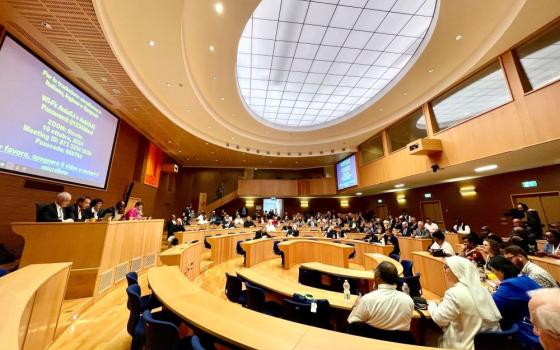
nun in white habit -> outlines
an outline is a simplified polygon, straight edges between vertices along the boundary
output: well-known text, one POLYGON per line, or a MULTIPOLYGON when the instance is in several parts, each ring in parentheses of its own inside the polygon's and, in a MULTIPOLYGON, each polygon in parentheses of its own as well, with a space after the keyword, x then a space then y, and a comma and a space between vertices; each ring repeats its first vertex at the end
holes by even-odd
POLYGON ((482 286, 477 268, 468 260, 457 256, 453 256, 445 259, 444 271, 448 284, 453 286, 446 291, 442 301, 438 304, 434 302, 429 302, 428 309, 433 321, 443 329, 443 335, 439 343, 440 347, 452 349, 474 349, 474 338, 477 333, 484 331, 496 331, 500 330, 499 322, 501 315, 494 302, 489 291, 482 286))

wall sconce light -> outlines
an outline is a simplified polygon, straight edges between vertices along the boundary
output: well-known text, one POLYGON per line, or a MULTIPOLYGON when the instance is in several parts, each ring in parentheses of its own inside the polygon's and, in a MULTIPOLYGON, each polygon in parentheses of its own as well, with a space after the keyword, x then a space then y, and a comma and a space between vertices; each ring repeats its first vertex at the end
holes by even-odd
POLYGON ((245 205, 247 208, 251 208, 254 207, 254 200, 247 200, 245 201, 245 205))
POLYGON ((397 197, 397 202, 400 203, 404 203, 406 202, 406 198, 404 194, 398 194, 397 197))
POLYGON ((460 194, 465 197, 466 196, 472 196, 476 195, 476 191, 475 186, 465 186, 460 188, 460 194))
POLYGON ((378 199, 377 202, 378 204, 382 204, 383 203, 383 199, 378 199))
POLYGON ((340 202, 340 206, 343 208, 345 208, 349 207, 349 201, 346 199, 342 199, 340 202))
POLYGON ((300 203, 300 207, 304 208, 308 208, 309 204, 308 200, 301 200, 300 203))

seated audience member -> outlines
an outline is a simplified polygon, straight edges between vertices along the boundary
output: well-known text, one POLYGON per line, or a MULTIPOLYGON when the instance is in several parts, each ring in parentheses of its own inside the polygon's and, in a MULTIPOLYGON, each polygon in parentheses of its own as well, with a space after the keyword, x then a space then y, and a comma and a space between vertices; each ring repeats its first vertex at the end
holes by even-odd
POLYGON ((533 331, 539 338, 540 343, 545 350, 556 350, 560 349, 560 317, 557 316, 560 315, 560 289, 542 289, 530 291, 529 294, 531 298, 529 302, 530 319, 533 325, 533 331))
POLYGON ((461 253, 461 256, 466 258, 471 261, 473 261, 479 266, 483 266, 486 262, 482 254, 477 248, 478 237, 474 234, 470 234, 462 238, 463 240, 464 249, 461 253))
POLYGON ((196 219, 198 225, 205 225, 209 223, 209 222, 206 218, 206 216, 204 212, 201 212, 196 219))
POLYGON ((247 228, 248 227, 254 227, 256 226, 254 222, 253 222, 251 217, 249 216, 247 216, 245 222, 243 223, 243 227, 247 228))
POLYGON ((76 222, 83 222, 86 218, 86 210, 90 207, 91 198, 86 196, 81 196, 77 199, 76 203, 67 207, 66 210, 69 216, 76 222))
POLYGON ((338 233, 335 228, 334 225, 331 225, 326 228, 324 236, 325 238, 336 239, 338 238, 338 233))
POLYGON ((396 267, 391 263, 386 261, 381 263, 375 268, 374 275, 374 291, 367 294, 357 300, 347 320, 348 323, 363 322, 378 329, 406 331, 410 330, 410 325, 414 307, 414 303, 412 299, 404 293, 397 290, 398 273, 396 267))
POLYGON ((176 215, 172 214, 170 218, 171 219, 167 222, 167 226, 168 238, 175 235, 174 234, 174 233, 179 232, 184 232, 185 230, 181 219, 176 218, 176 215))
POLYGON ((456 233, 463 234, 470 234, 471 232, 470 226, 464 223, 462 219, 461 218, 457 218, 455 224, 452 229, 451 231, 456 233))
POLYGON ((547 241, 546 245, 545 245, 543 250, 536 255, 543 256, 548 256, 553 258, 560 259, 560 232, 556 230, 550 230, 544 234, 547 241))
POLYGON ((493 233, 491 229, 487 226, 482 226, 480 232, 480 236, 481 242, 485 239, 487 238, 492 239, 498 242, 498 243, 502 243, 503 241, 502 237, 499 235, 495 233, 493 233))
POLYGON ((297 237, 299 236, 299 232, 298 227, 296 223, 295 223, 291 225, 288 225, 286 232, 286 236, 289 237, 297 237))
POLYGON ((425 229, 425 225, 423 221, 418 221, 417 225, 417 229, 413 232, 412 237, 421 238, 429 238, 431 235, 430 231, 426 228, 425 229))
POLYGON ((211 213, 210 220, 209 220, 211 225, 220 225, 221 223, 221 219, 217 213, 213 210, 211 213))
POLYGON ((60 192, 57 196, 55 201, 40 208, 37 214, 37 218, 38 222, 72 222, 73 218, 66 210, 71 200, 71 195, 67 192, 60 192))
POLYGON ((92 199, 89 208, 86 209, 85 213, 86 219, 95 219, 95 221, 99 220, 103 217, 101 215, 103 211, 102 210, 103 200, 99 198, 92 199))
POLYGON ((500 256, 500 245, 497 241, 490 238, 486 238, 483 242, 482 246, 483 248, 483 254, 487 257, 485 258, 486 262, 486 268, 488 268, 487 264, 490 259, 496 256, 500 256))
POLYGON ((119 201, 112 207, 107 209, 103 212, 103 216, 110 213, 111 214, 111 218, 115 218, 116 215, 123 215, 125 211, 125 207, 126 205, 124 201, 119 201))
POLYGON ((438 225, 434 222, 432 222, 430 218, 426 218, 424 223, 424 227, 431 233, 433 233, 439 229, 438 225))
POLYGON ((263 229, 261 229, 256 231, 255 230, 255 235, 253 239, 269 238, 273 238, 263 229))
POLYGON ((534 235, 525 229, 521 227, 514 227, 511 233, 509 242, 513 244, 517 245, 523 248, 527 253, 532 255, 536 253, 536 249, 537 243, 534 235))
POLYGON ((400 260, 400 248, 398 239, 395 234, 399 231, 395 229, 391 230, 390 228, 382 238, 381 241, 386 245, 393 245, 393 249, 389 255, 391 257, 398 261, 400 260))
POLYGON ((402 229, 401 230, 401 235, 407 237, 411 236, 413 232, 409 225, 407 221, 403 221, 401 225, 402 229))
POLYGON ((433 231, 432 236, 434 243, 429 247, 429 251, 433 253, 434 251, 439 250, 443 250, 444 254, 447 256, 454 256, 455 252, 453 248, 450 243, 445 240, 445 236, 444 235, 441 231, 438 230, 434 232, 433 231))
POLYGON ((124 214, 123 219, 124 220, 141 220, 143 217, 143 211, 142 213, 143 207, 143 201, 139 201, 135 203, 134 207, 130 209, 124 214))
POLYGON ((235 219, 234 222, 235 225, 238 226, 236 225, 242 226, 244 223, 244 221, 239 214, 238 214, 235 219))
POLYGON ((442 301, 438 304, 432 301, 427 307, 433 321, 442 328, 443 334, 438 346, 449 349, 474 349, 474 338, 477 333, 484 331, 496 331, 500 329, 499 322, 501 315, 488 290, 482 286, 478 271, 472 263, 464 258, 456 256, 445 258, 444 272, 448 285, 453 285, 445 293, 442 301))
POLYGON ((170 248, 179 244, 179 240, 175 236, 171 235, 173 236, 169 236, 167 240, 168 246, 168 248, 170 248))
POLYGON ((274 224, 273 225, 273 220, 269 219, 265 227, 265 231, 268 232, 276 232, 276 228, 274 224))
POLYGON ((521 247, 514 245, 510 245, 504 249, 504 257, 509 260, 519 269, 521 274, 530 278, 536 282, 541 288, 552 288, 558 286, 553 276, 541 267, 529 260, 526 252, 521 247))
POLYGON ((492 296, 502 316, 501 324, 503 329, 509 329, 514 323, 520 328, 517 336, 519 341, 529 348, 538 347, 538 337, 533 334, 531 325, 524 321, 529 317, 528 303, 529 299, 527 292, 540 288, 538 284, 527 276, 519 276, 519 271, 513 263, 502 256, 494 256, 488 263, 489 268, 497 277, 501 281, 498 287, 492 296))
POLYGON ((235 228, 235 225, 233 221, 231 216, 226 216, 226 217, 222 226, 225 229, 231 229, 235 228))

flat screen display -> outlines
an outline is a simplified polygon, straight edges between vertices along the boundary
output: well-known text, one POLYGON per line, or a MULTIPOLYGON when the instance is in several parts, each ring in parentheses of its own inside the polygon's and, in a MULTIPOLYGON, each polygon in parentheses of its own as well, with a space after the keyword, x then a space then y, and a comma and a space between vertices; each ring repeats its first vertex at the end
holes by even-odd
POLYGON ((339 190, 348 188, 354 186, 358 185, 358 181, 356 165, 356 159, 355 154, 335 164, 336 166, 337 188, 339 190))
POLYGON ((106 188, 108 174, 119 120, 94 100, 80 90, 10 37, 6 36, 0 48, 0 171, 54 180, 97 188, 106 188))
POLYGON ((273 198, 264 198, 263 201, 263 210, 265 214, 267 214, 272 210, 276 215, 283 216, 283 199, 273 198))

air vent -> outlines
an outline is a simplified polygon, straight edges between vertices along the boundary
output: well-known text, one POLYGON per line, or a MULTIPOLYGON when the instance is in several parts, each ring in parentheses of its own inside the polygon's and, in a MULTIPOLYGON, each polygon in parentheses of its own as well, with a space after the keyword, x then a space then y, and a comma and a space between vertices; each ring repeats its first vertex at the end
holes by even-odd
POLYGON ((142 257, 137 257, 133 259, 132 258, 130 269, 130 271, 138 272, 139 271, 142 269, 142 257))
POLYGON ((111 287, 113 283, 113 269, 110 269, 100 274, 99 284, 98 293, 101 293, 111 287))
POLYGON ((156 258, 156 254, 154 253, 152 254, 146 255, 144 258, 144 267, 145 269, 151 267, 155 265, 156 258))
POLYGON ((114 278, 115 282, 118 282, 125 278, 128 271, 129 263, 128 261, 117 265, 115 268, 115 276, 114 278))

